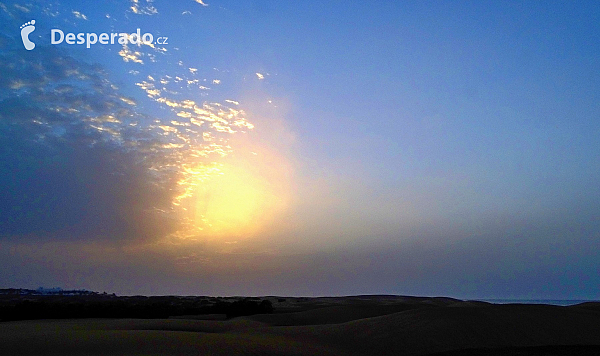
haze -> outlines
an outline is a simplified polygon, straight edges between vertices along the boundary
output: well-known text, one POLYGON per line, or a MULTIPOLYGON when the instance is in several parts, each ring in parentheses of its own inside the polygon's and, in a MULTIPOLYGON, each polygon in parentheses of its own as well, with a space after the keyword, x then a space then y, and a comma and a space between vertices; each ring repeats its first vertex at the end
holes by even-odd
POLYGON ((600 66, 600 8, 596 2, 399 2, 156 1, 138 0, 102 2, 1 2, 0 11, 0 286, 17 288, 58 287, 129 294, 260 295, 339 295, 362 294, 438 295, 469 298, 600 299, 600 66), (165 45, 51 45, 49 33, 54 27, 66 32, 147 32, 169 38, 165 45), (31 52, 23 48, 19 27, 34 18, 36 27, 29 37, 37 45, 31 52))

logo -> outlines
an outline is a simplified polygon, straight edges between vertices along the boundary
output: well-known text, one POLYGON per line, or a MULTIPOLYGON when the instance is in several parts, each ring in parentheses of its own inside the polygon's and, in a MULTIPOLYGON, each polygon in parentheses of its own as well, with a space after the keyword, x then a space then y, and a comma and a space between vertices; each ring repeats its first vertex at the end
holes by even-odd
POLYGON ((151 45, 155 44, 164 45, 168 44, 168 37, 160 37, 154 42, 154 36, 150 33, 141 34, 140 28, 137 28, 137 32, 131 33, 93 33, 69 33, 65 34, 61 29, 51 29, 51 44, 54 45, 63 43, 63 41, 67 44, 72 45, 76 44, 80 45, 84 44, 88 48, 95 44, 99 44, 104 45, 117 43, 121 45, 133 44, 138 45, 142 44, 151 45))
POLYGON ((30 20, 32 21, 27 22, 20 27, 21 31, 21 36, 23 43, 24 46, 26 50, 33 50, 35 47, 35 43, 34 43, 29 39, 29 35, 35 30, 35 20, 30 20))
MULTIPOLYGON (((93 32, 89 33, 66 33, 59 29, 53 28, 50 32, 50 44, 57 45, 64 42, 68 45, 85 45, 86 48, 91 48, 92 45, 99 44, 103 45, 114 44, 124 45, 131 44, 139 45, 143 44, 153 46, 154 44, 163 45, 167 45, 168 37, 158 37, 155 41, 152 33, 146 33, 142 34, 140 28, 137 28, 137 31, 132 33, 114 33, 116 32, 98 34, 93 32)), ((26 50, 30 51, 34 49, 36 45, 29 39, 29 35, 36 29, 35 25, 36 21, 32 20, 23 24, 20 28, 22 41, 26 50)))

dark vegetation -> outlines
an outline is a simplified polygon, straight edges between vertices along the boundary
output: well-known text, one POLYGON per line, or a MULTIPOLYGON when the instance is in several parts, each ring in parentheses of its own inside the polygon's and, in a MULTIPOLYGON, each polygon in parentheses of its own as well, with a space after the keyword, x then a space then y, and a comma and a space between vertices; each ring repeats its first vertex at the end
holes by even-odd
POLYGON ((113 318, 158 319, 165 319, 172 316, 214 314, 224 314, 228 318, 258 314, 273 313, 273 307, 271 301, 258 298, 224 298, 202 297, 160 296, 117 296, 113 294, 98 293, 86 291, 62 291, 58 293, 40 293, 36 291, 26 290, 0 290, 0 321, 7 321, 45 319, 113 318))

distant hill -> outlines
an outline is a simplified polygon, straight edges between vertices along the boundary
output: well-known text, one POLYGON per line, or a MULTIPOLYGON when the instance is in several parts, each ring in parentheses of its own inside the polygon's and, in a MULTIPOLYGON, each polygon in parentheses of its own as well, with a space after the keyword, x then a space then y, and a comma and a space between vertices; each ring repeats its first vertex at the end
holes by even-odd
POLYGON ((18 289, 12 288, 4 289, 0 289, 0 295, 15 295, 30 296, 39 295, 37 296, 46 295, 97 295, 101 293, 99 293, 83 289, 75 290, 64 290, 61 288, 46 288, 40 287, 34 290, 30 289, 18 289))

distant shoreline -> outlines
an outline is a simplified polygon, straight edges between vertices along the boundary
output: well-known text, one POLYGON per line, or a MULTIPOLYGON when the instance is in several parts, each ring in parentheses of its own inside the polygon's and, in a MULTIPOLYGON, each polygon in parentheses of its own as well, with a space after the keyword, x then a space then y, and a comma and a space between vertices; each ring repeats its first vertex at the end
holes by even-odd
POLYGON ((540 304, 560 306, 565 306, 576 305, 581 303, 592 302, 597 302, 597 300, 566 300, 544 299, 473 299, 477 301, 487 302, 495 304, 540 304))

